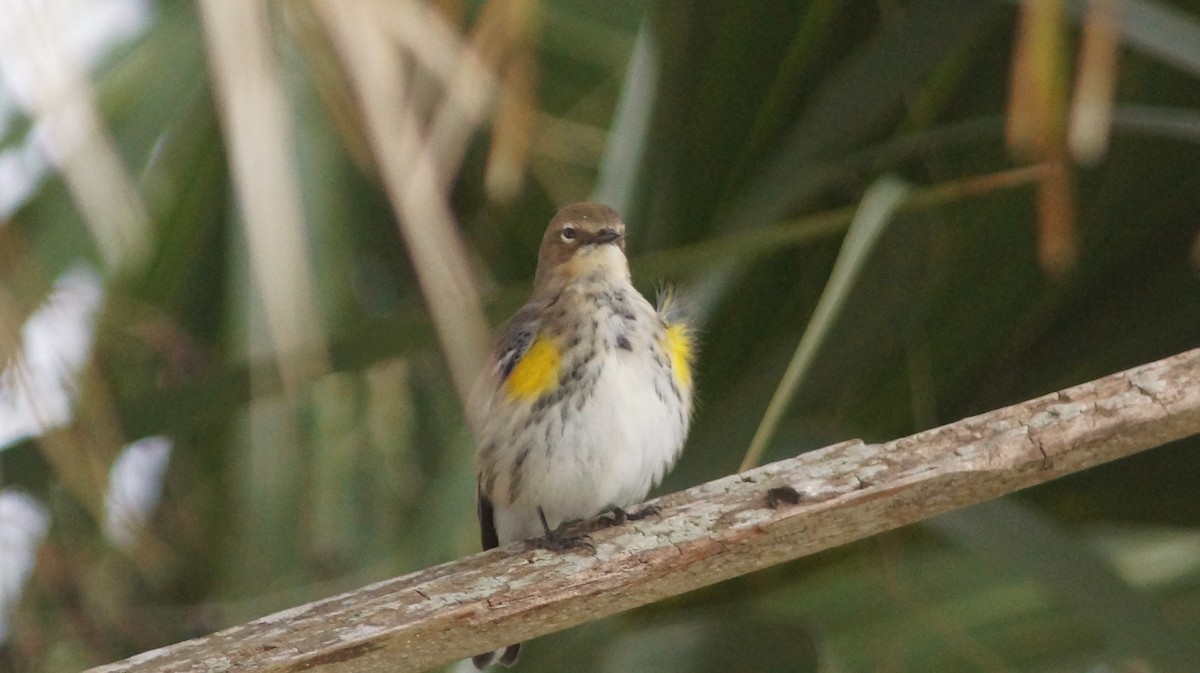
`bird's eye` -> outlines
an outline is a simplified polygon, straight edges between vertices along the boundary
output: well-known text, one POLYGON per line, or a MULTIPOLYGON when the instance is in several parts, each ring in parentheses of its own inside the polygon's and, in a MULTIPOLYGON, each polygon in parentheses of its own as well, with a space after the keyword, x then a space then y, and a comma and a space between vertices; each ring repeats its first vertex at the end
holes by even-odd
POLYGON ((561 236, 564 241, 570 241, 576 238, 577 233, 574 227, 566 226, 562 228, 561 236))

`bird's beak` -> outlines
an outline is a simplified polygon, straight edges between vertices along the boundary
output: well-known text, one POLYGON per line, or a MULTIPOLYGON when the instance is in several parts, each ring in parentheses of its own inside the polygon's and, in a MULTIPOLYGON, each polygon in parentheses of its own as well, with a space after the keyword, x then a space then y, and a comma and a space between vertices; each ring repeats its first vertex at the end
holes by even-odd
POLYGON ((615 242, 621 238, 621 234, 613 229, 605 228, 596 233, 591 242, 593 244, 605 244, 615 242))

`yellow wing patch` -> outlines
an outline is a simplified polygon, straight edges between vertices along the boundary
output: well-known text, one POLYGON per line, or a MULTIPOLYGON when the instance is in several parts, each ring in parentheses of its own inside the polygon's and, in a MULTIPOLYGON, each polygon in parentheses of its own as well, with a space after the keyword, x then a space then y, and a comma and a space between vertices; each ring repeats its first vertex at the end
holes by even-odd
POLYGON ((531 345, 529 349, 514 367, 504 382, 504 387, 510 398, 517 399, 534 399, 553 389, 557 384, 561 360, 561 355, 557 345, 553 340, 544 338, 539 335, 531 345))
POLYGON ((694 341, 686 325, 682 323, 667 324, 666 333, 666 344, 676 382, 680 387, 690 387, 692 378, 691 366, 694 356, 694 341))

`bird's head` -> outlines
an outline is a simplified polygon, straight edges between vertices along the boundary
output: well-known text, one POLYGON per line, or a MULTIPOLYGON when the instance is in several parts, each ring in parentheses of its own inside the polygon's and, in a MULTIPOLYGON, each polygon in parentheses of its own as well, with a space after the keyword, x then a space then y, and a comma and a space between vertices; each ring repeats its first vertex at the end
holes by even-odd
POLYGON ((619 215, 609 207, 596 203, 582 202, 568 205, 560 209, 551 221, 541 243, 535 286, 540 288, 548 284, 555 285, 584 276, 612 276, 628 279, 629 272, 625 256, 625 226, 619 215))

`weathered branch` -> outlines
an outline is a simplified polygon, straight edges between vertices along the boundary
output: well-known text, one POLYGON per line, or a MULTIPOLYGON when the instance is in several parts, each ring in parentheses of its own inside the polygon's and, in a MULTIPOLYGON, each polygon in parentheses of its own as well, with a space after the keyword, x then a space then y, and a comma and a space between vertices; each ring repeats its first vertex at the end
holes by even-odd
POLYGON ((92 673, 134 671, 409 671, 426 669, 512 642, 525 640, 842 544, 1001 495, 1200 432, 1200 350, 1195 350, 1029 401, 883 444, 842 443, 662 497, 660 517, 591 532, 594 549, 555 553, 516 544, 379 583, 96 669, 92 673))

